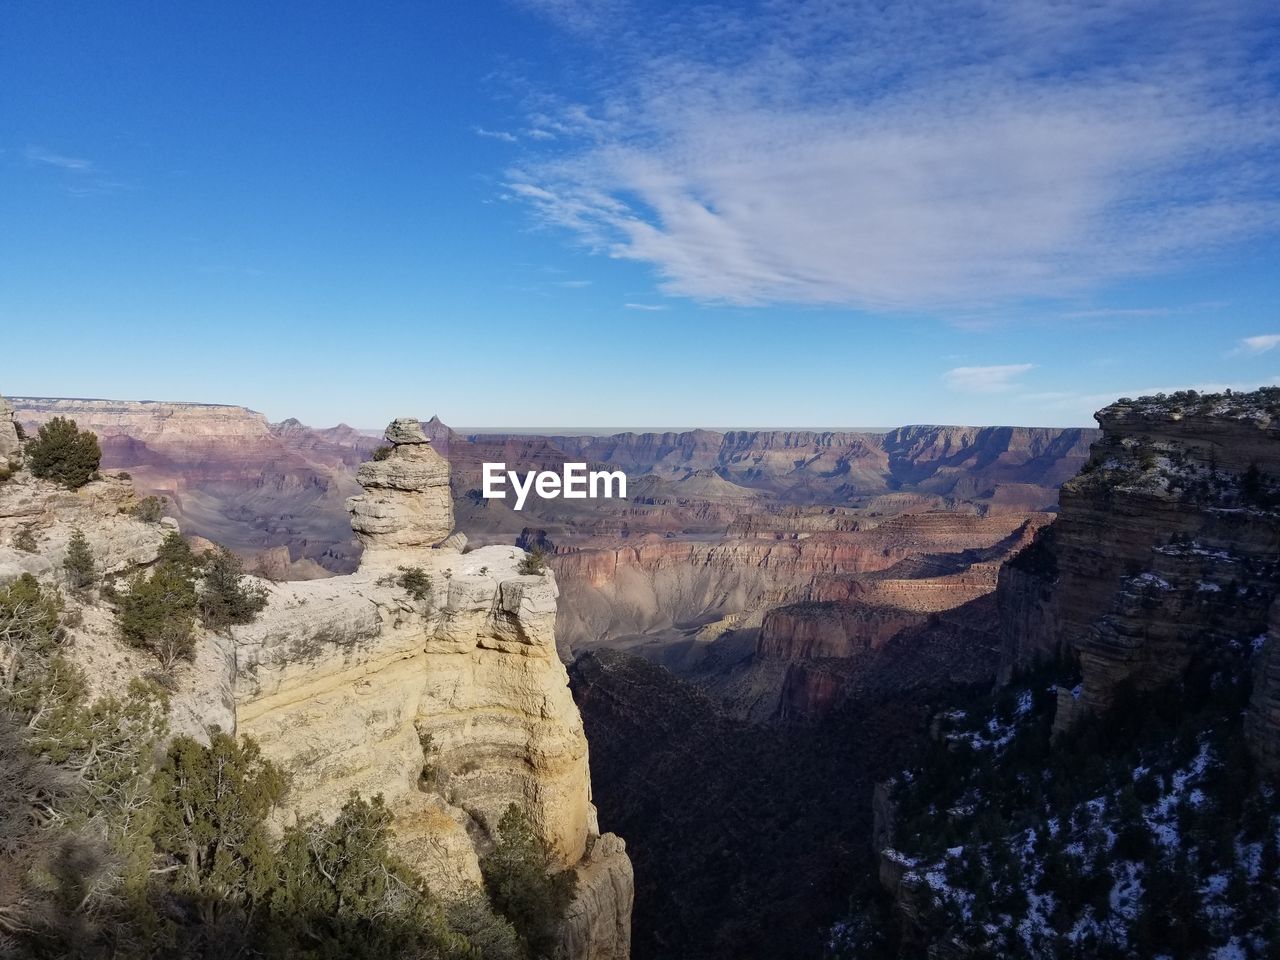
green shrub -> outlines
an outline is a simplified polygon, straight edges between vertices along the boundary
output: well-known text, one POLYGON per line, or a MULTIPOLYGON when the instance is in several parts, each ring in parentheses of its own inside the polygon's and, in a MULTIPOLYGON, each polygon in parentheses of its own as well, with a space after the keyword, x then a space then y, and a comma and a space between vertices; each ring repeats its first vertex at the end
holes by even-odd
POLYGON ((432 595, 432 587, 430 579, 421 566, 407 567, 398 567, 400 574, 395 582, 418 602, 429 602, 432 595))
POLYGON ((61 483, 69 489, 77 489, 95 477, 101 460, 101 452, 96 435, 89 431, 79 431, 74 420, 56 417, 40 427, 37 437, 28 443, 25 451, 29 467, 35 476, 61 483))
POLYGON ((380 445, 373 450, 370 457, 374 461, 382 461, 387 459, 394 448, 390 445, 380 445))
POLYGON ((449 904, 447 915, 450 926, 466 938, 472 949, 478 951, 483 960, 524 960, 524 953, 519 935, 509 921, 497 914, 483 896, 474 894, 449 904))
POLYGON ((162 542, 157 554, 156 563, 161 566, 171 566, 183 571, 189 576, 194 576, 204 563, 203 558, 196 556, 183 536, 178 531, 170 531, 162 542))
POLYGON ((126 594, 122 595, 118 621, 122 636, 129 645, 153 652, 166 668, 170 668, 180 660, 193 658, 195 649, 193 631, 197 605, 195 585, 188 573, 176 565, 161 563, 147 576, 144 572, 135 575, 126 594))
POLYGON ((534 546, 521 560, 518 566, 518 573, 522 575, 542 575, 546 569, 546 553, 540 546, 534 546))
POLYGON ((389 842, 392 817, 380 795, 366 801, 353 793, 332 824, 311 818, 286 831, 280 849, 280 881, 271 901, 274 915, 285 927, 289 940, 301 944, 323 944, 323 951, 308 956, 373 960, 395 957, 502 959, 502 955, 473 951, 465 938, 450 929, 442 910, 435 904, 421 879, 390 853, 389 842))
POLYGON ((267 603, 267 592, 259 585, 245 582, 242 561, 224 546, 208 557, 205 563, 199 601, 200 617, 208 629, 221 630, 231 625, 251 623, 267 603))
POLYGON ((157 523, 163 518, 166 500, 162 497, 154 496, 147 496, 142 499, 132 508, 131 512, 134 517, 147 523, 157 523))
POLYGON ((33 575, 25 573, 0 589, 0 646, 8 645, 20 658, 24 653, 49 654, 55 649, 59 636, 59 619, 63 606, 61 598, 56 592, 44 590, 33 575))
POLYGON ((554 870, 554 861, 547 843, 537 832, 526 813, 517 804, 510 804, 499 823, 497 843, 493 852, 481 859, 481 868, 489 898, 495 909, 509 921, 535 955, 550 955, 554 949, 558 926, 576 891, 576 876, 572 870, 554 870))
POLYGON ((93 585, 98 580, 95 561, 85 534, 77 527, 72 533, 63 563, 64 572, 70 587, 74 590, 81 590, 93 585))
POLYGON ((262 901, 276 878, 275 854, 266 820, 288 787, 284 772, 263 757, 256 743, 249 738, 238 743, 235 738, 215 728, 207 747, 185 735, 175 738, 153 780, 152 793, 158 803, 153 834, 157 852, 179 866, 175 880, 180 890, 196 896, 212 910, 217 902, 262 901))

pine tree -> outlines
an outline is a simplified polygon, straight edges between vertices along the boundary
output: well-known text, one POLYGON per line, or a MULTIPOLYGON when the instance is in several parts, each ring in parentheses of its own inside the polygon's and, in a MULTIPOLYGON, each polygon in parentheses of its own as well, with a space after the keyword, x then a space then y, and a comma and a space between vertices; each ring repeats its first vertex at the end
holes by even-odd
POLYGON ((548 951, 553 944, 556 926, 572 900, 576 886, 576 875, 570 870, 552 872, 553 860, 548 846, 525 813, 515 804, 510 804, 500 822, 498 842, 493 852, 481 860, 481 868, 487 891, 496 910, 507 918, 530 946, 536 956, 548 951))
POLYGON ((266 819, 288 787, 284 772, 262 756, 257 744, 248 738, 239 744, 233 737, 215 728, 207 748, 186 735, 175 738, 152 784, 157 810, 153 836, 158 852, 171 858, 179 867, 176 879, 179 888, 197 897, 207 913, 202 920, 212 921, 220 903, 261 900, 275 880, 275 855, 266 819))
POLYGON ((170 531, 166 536, 158 551, 156 560, 157 565, 174 567, 182 571, 192 577, 202 564, 202 559, 194 554, 184 537, 178 531, 170 531))
POLYGON ((206 562, 199 604, 202 621, 208 629, 219 630, 231 625, 250 623, 267 604, 266 590, 257 584, 245 584, 242 562, 236 555, 224 547, 215 552, 206 562))
POLYGON ((97 580, 97 573, 94 558, 87 540, 82 530, 77 528, 72 531, 63 565, 69 586, 74 590, 81 590, 92 586, 97 580))
POLYGON ((128 644, 152 651, 166 668, 172 668, 180 659, 192 659, 195 646, 193 631, 197 600, 193 581, 176 565, 161 563, 148 577, 141 572, 132 579, 128 593, 121 598, 119 625, 123 637, 128 644))
POLYGON ((546 553, 540 546, 534 546, 520 562, 518 566, 518 573, 522 575, 540 575, 544 573, 546 568, 546 553))
POLYGON ((60 483, 70 489, 77 489, 95 477, 101 461, 101 452, 96 435, 89 431, 77 429, 76 421, 60 417, 54 417, 40 428, 37 437, 28 444, 25 452, 29 468, 35 476, 60 483))

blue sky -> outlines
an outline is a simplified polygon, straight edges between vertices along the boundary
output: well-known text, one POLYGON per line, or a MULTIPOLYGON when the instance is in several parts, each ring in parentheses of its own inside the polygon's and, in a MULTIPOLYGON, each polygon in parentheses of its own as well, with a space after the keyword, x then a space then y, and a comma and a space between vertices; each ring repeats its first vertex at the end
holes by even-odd
POLYGON ((1082 424, 1111 397, 1167 388, 1280 384, 1280 17, 1265 3, 1005 0, 888 4, 808 0, 700 5, 571 0, 454 4, 14 2, 0 10, 0 393, 239 402, 278 418, 375 426, 406 412, 465 426, 872 426, 914 422, 1082 424))

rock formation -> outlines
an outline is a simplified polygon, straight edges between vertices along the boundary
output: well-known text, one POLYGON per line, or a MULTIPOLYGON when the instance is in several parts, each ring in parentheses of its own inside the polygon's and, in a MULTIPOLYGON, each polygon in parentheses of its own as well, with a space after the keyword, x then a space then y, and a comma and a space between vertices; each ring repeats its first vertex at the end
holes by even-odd
POLYGON ((352 516, 352 525, 365 549, 367 560, 374 561, 372 554, 433 546, 449 535, 453 528, 453 505, 449 484, 450 464, 433 450, 418 421, 411 418, 403 418, 393 422, 386 431, 386 439, 391 446, 390 452, 384 459, 367 462, 358 469, 357 480, 366 492, 348 500, 347 506, 352 516))
POLYGON ((4 397, 0 395, 0 467, 20 454, 21 446, 14 417, 14 410, 4 397))
POLYGON ((1057 727, 1067 728, 1082 711, 1105 711, 1123 685, 1152 690, 1184 675, 1190 665, 1224 644, 1255 641, 1262 646, 1250 729, 1260 758, 1274 757, 1278 742, 1274 640, 1272 611, 1280 583, 1280 391, 1264 390, 1251 394, 1205 396, 1182 394, 1115 403, 1096 414, 1103 431, 1082 474, 1063 486, 1059 519, 1002 572, 998 593, 1004 639, 1000 674, 1005 678, 1053 657, 1069 655, 1078 661, 1083 679, 1078 689, 1061 693, 1057 727))
POLYGON ((479 862, 508 804, 523 806, 564 865, 577 868, 580 889, 564 923, 568 956, 588 960, 618 960, 628 955, 631 896, 631 867, 620 838, 599 835, 590 795, 586 739, 555 648, 556 586, 553 574, 522 576, 517 569, 523 551, 494 545, 467 553, 429 547, 447 536, 453 523, 447 462, 434 453, 416 421, 400 420, 387 430, 391 453, 359 470, 367 493, 349 500, 354 526, 366 547, 361 567, 349 577, 277 585, 259 621, 234 631, 236 725, 293 774, 288 815, 333 814, 351 792, 382 794, 394 811, 398 851, 443 895, 458 894, 479 881, 479 862), (410 569, 425 575, 430 589, 406 584, 403 574, 410 569))

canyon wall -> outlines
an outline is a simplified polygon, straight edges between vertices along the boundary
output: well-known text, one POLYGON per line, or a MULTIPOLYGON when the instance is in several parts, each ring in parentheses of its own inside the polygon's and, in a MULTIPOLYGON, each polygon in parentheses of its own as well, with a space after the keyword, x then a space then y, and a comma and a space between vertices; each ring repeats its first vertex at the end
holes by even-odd
POLYGON ((258 739, 265 752, 292 773, 294 786, 287 803, 295 813, 336 811, 350 792, 381 793, 395 813, 396 850, 439 890, 457 890, 480 881, 479 861, 509 804, 523 807, 562 863, 577 870, 580 887, 565 924, 567 955, 588 960, 612 960, 628 956, 632 870, 621 839, 599 832, 590 796, 587 744, 555 645, 556 583, 552 574, 521 575, 522 550, 494 545, 462 554, 455 546, 430 547, 453 529, 447 464, 431 447, 415 421, 398 421, 389 428, 390 456, 360 468, 366 491, 349 501, 354 526, 366 546, 360 567, 352 576, 277 585, 259 622, 235 630, 237 729, 258 739), (430 580, 430 592, 407 590, 400 576, 411 565, 430 580))
POLYGON ((1002 622, 1001 676, 1006 678, 1052 658, 1069 656, 1079 663, 1080 687, 1060 695, 1058 728, 1068 728, 1082 713, 1105 711, 1123 688, 1153 689, 1185 676, 1192 665, 1225 644, 1252 642, 1261 649, 1250 729, 1260 758, 1274 763, 1277 727, 1273 613, 1280 582, 1280 392, 1266 389, 1250 394, 1206 396, 1187 394, 1119 401, 1096 414, 1103 432, 1081 474, 1063 486, 1059 519, 1002 573, 998 593, 1002 622))

